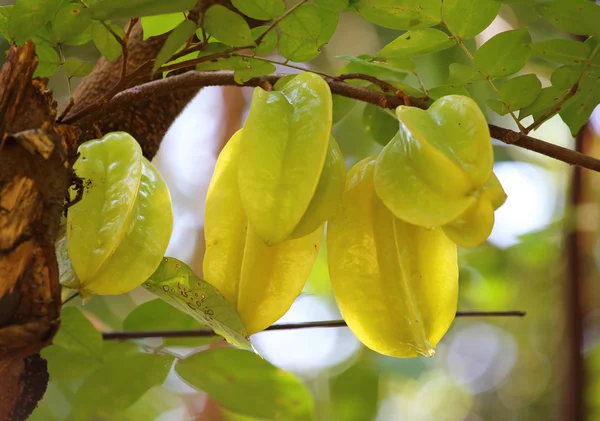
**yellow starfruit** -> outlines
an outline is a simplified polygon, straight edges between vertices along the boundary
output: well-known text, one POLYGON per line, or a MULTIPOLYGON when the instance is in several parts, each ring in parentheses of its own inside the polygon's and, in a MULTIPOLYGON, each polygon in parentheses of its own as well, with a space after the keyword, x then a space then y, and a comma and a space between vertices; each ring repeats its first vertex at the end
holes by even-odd
POLYGON ((238 181, 238 167, 242 154, 243 128, 231 138, 219 156, 207 195, 205 218, 206 251, 203 264, 203 270, 206 281, 216 287, 236 309, 249 334, 261 331, 272 324, 285 314, 301 291, 310 273, 318 252, 324 231, 323 224, 307 235, 297 239, 281 241, 278 245, 267 246, 246 216, 242 203, 238 181))
POLYGON ((375 158, 371 156, 356 164, 349 172, 341 206, 328 223, 327 238, 328 263, 332 288, 342 314, 349 327, 363 344, 375 351, 388 356, 401 357, 432 356, 436 346, 449 327, 455 316, 457 305, 458 279, 457 246, 443 234, 442 228, 427 229, 407 223, 394 216, 377 195, 374 188, 375 158))

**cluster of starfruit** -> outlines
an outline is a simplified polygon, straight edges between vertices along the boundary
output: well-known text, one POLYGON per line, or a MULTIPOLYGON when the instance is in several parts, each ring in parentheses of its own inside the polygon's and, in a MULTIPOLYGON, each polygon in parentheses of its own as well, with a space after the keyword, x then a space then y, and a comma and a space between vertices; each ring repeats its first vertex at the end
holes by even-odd
POLYGON ((332 122, 332 98, 329 88, 322 78, 310 73, 304 73, 275 85, 272 91, 256 88, 245 126, 232 137, 219 156, 207 196, 205 219, 206 250, 204 272, 206 280, 218 288, 236 309, 250 334, 264 329, 280 318, 289 308, 304 286, 318 252, 326 221, 329 272, 335 297, 348 326, 365 345, 382 354, 399 357, 430 356, 455 317, 458 291, 457 245, 471 247, 483 242, 491 232, 495 211, 507 197, 492 171, 493 155, 490 135, 485 118, 475 102, 465 96, 446 96, 437 101, 426 111, 403 106, 396 109, 399 131, 377 157, 369 157, 356 164, 346 176, 344 161, 336 141, 330 134, 332 122))

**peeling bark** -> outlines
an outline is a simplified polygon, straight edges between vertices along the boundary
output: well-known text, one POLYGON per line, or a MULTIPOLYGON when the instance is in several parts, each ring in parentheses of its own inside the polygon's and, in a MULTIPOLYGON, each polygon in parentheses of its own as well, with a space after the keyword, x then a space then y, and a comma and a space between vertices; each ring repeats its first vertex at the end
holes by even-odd
POLYGON ((0 111, 2 118, 0 125, 0 367, 0 420, 22 420, 28 417, 45 391, 48 378, 45 362, 36 354, 50 342, 59 325, 60 289, 54 243, 57 234, 65 195, 70 177, 66 159, 69 145, 76 135, 75 128, 55 127, 56 106, 43 80, 31 80, 37 61, 33 43, 29 42, 20 48, 11 48, 0 76, 0 111))

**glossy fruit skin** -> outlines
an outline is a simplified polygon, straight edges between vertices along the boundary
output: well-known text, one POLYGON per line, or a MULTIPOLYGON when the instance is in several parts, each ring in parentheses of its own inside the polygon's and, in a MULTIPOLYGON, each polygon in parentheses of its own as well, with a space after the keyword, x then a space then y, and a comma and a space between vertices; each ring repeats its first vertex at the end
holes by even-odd
POLYGON ((298 75, 283 85, 279 91, 265 91, 260 88, 255 89, 252 102, 242 135, 238 177, 242 204, 249 221, 261 238, 270 246, 279 243, 290 237, 306 212, 318 186, 326 158, 332 123, 332 97, 328 85, 320 76, 306 72, 298 75))
POLYGON ((206 251, 203 264, 203 270, 206 281, 216 287, 236 309, 249 334, 263 330, 275 322, 285 314, 301 291, 309 275, 317 255, 323 235, 323 225, 304 237, 283 241, 276 245, 267 246, 247 218, 242 203, 238 181, 238 167, 242 152, 242 133, 245 128, 231 138, 219 156, 207 195, 205 222, 206 251))
POLYGON ((370 157, 356 164, 348 174, 342 205, 328 223, 327 240, 329 273, 334 294, 343 316, 349 327, 363 344, 375 351, 388 356, 399 357, 432 356, 435 347, 449 327, 455 316, 457 305, 458 281, 457 246, 445 236, 441 228, 427 229, 407 223, 395 217, 379 198, 374 189, 375 157, 370 157))
POLYGON ((331 136, 329 140, 328 149, 325 164, 323 168, 317 188, 308 208, 295 228, 290 238, 299 238, 309 234, 325 223, 330 218, 341 201, 345 185, 346 177, 346 169, 343 156, 335 139, 331 136))
POLYGON ((377 160, 374 183, 378 195, 395 216, 407 222, 424 227, 434 227, 444 225, 456 219, 476 202, 478 193, 483 187, 492 173, 493 155, 490 134, 484 115, 472 99, 459 95, 448 95, 439 99, 427 110, 421 110, 413 107, 399 106, 396 111, 400 123, 398 135, 383 149, 377 160))
POLYGON ((67 220, 67 237, 69 254, 78 284, 65 286, 78 289, 83 298, 92 294, 120 294, 130 291, 144 282, 156 269, 160 263, 170 239, 173 221, 169 191, 163 179, 151 163, 142 156, 141 148, 135 139, 125 132, 113 132, 100 139, 86 142, 79 147, 79 157, 74 166, 75 173, 84 180, 86 190, 81 200, 69 209, 67 220))

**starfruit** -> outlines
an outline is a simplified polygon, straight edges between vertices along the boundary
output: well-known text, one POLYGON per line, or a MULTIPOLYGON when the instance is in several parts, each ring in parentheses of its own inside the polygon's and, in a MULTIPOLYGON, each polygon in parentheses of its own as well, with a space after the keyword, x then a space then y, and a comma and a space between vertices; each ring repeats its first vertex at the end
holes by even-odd
POLYGON ((277 244, 290 237, 308 209, 317 188, 326 159, 332 123, 332 97, 328 85, 320 76, 306 72, 298 75, 282 86, 280 90, 266 91, 260 88, 255 89, 251 106, 241 137, 241 154, 239 160, 239 185, 242 204, 248 219, 258 235, 269 245, 277 244))
POLYGON ((375 171, 374 184, 378 195, 395 216, 409 223, 425 227, 433 227, 447 224, 456 219, 475 203, 492 172, 493 156, 490 133, 484 115, 472 99, 459 95, 448 95, 439 99, 427 110, 421 110, 414 107, 400 106, 395 110, 400 123, 398 133, 379 155, 375 171))
POLYGON ((385 355, 397 357, 432 356, 437 344, 449 327, 455 316, 457 305, 458 279, 457 247, 444 233, 441 228, 427 229, 407 223, 395 217, 376 194, 374 187, 375 157, 370 157, 359 162, 349 171, 342 204, 328 224, 327 239, 328 263, 333 292, 342 314, 349 327, 361 342, 373 350, 385 355))
POLYGON ((301 291, 309 275, 317 255, 323 234, 323 224, 307 235, 297 239, 283 241, 276 245, 267 246, 246 216, 242 203, 238 181, 238 166, 242 156, 243 128, 233 136, 219 155, 213 176, 207 194, 205 220, 206 251, 203 264, 203 270, 206 281, 216 287, 236 309, 249 334, 263 330, 285 314, 301 291))
POLYGON ((494 224, 494 211, 498 209, 505 201, 507 197, 499 181, 493 172, 478 196, 476 201, 462 214, 456 219, 443 227, 444 233, 458 245, 464 247, 474 247, 480 244, 487 239, 491 232, 494 224))
POLYGON ((142 154, 141 148, 135 139, 125 132, 108 133, 102 139, 85 142, 79 148, 79 156, 73 167, 76 174, 84 181, 85 191, 81 200, 69 209, 67 220, 67 239, 69 256, 77 279, 70 282, 67 287, 77 289, 84 298, 94 294, 120 294, 130 291, 144 282, 159 266, 171 236, 173 221, 169 191, 164 181, 156 169, 142 154))

